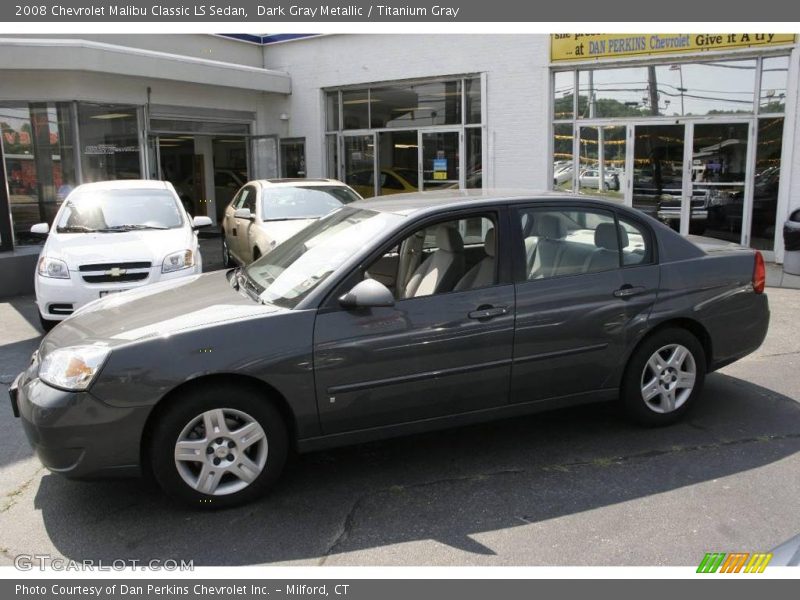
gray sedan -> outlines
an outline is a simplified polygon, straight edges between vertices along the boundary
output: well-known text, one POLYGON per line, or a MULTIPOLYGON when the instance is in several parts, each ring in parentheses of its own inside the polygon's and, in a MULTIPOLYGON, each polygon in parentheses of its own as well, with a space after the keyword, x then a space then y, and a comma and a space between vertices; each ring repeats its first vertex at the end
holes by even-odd
POLYGON ((145 474, 153 477, 170 496, 203 507, 226 507, 256 498, 277 480, 290 451, 309 451, 591 402, 617 401, 631 418, 649 427, 672 423, 699 401, 705 375, 756 350, 766 335, 769 318, 761 254, 738 246, 713 245, 703 248, 635 210, 607 202, 552 193, 531 194, 443 191, 352 203, 307 226, 248 267, 198 275, 97 300, 61 323, 44 339, 26 371, 10 386, 12 406, 42 462, 51 470, 73 478, 145 474))

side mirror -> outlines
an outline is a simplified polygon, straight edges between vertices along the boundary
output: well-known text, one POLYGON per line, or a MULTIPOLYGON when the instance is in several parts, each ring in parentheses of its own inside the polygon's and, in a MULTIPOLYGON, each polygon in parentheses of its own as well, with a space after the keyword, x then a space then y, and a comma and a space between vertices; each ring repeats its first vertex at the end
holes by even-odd
POLYGON ((211 226, 213 224, 211 220, 208 216, 195 216, 192 220, 192 228, 196 230, 202 228, 211 226))
POLYGON ((38 223, 31 226, 30 232, 35 235, 40 235, 44 236, 48 235, 49 231, 49 225, 46 223, 38 223))
POLYGON ((248 208, 240 208, 235 210, 234 214, 234 218, 249 220, 254 220, 254 216, 248 208))
POLYGON ((339 302, 343 307, 348 308, 390 307, 395 304, 395 299, 391 292, 387 287, 376 280, 372 279, 365 279, 354 286, 350 291, 339 298, 339 302))

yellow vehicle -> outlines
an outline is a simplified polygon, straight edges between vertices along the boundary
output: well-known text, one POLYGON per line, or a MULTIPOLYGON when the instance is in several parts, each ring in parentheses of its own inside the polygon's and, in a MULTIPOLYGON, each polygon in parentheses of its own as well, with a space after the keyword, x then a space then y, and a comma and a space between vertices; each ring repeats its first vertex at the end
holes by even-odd
MULTIPOLYGON (((386 195, 418 191, 418 174, 416 170, 401 168, 396 169, 382 168, 380 172, 380 195, 386 195)), ((365 198, 375 196, 374 171, 370 170, 363 170, 351 173, 346 178, 349 185, 365 198)))

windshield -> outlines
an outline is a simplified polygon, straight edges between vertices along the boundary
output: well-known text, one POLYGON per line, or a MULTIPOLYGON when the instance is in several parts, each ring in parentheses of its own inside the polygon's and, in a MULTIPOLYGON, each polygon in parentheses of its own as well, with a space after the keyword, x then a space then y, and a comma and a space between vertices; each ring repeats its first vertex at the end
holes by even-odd
POLYGON ((329 213, 345 204, 362 199, 348 188, 340 186, 311 186, 307 187, 283 187, 264 190, 262 198, 262 220, 281 220, 318 218, 329 213))
POLYGON ((62 210, 56 227, 58 232, 113 231, 121 231, 137 229, 167 229, 181 227, 184 222, 181 209, 173 194, 169 190, 147 189, 119 189, 115 190, 75 192, 69 195, 62 210))
POLYGON ((351 257, 405 217, 399 215, 344 207, 315 222, 281 244, 245 269, 244 275, 262 301, 289 308, 296 306, 300 301, 338 269, 351 257))

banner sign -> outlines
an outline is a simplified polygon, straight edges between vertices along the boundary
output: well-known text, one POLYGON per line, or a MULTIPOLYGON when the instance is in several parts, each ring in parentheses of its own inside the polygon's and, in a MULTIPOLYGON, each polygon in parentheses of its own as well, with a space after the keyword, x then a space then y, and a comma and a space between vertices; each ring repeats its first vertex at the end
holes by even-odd
POLYGON ((686 52, 716 51, 743 48, 790 45, 795 43, 795 34, 753 33, 694 34, 551 34, 551 62, 600 59, 611 59, 635 56, 652 56, 674 54, 686 52))

